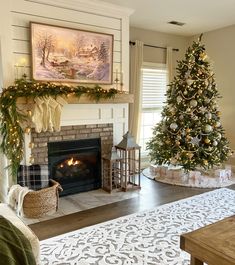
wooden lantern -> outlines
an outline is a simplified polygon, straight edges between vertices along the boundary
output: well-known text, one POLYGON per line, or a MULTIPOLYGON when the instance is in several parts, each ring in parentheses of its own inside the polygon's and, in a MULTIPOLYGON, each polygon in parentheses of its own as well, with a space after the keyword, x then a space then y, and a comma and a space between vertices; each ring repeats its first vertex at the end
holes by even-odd
POLYGON ((133 137, 128 131, 123 137, 123 139, 119 144, 115 146, 117 150, 118 153, 123 161, 122 165, 123 169, 122 170, 123 174, 121 184, 121 188, 123 191, 127 191, 129 189, 139 189, 141 188, 140 183, 140 161, 141 157, 140 152, 141 147, 135 142, 133 137))
POLYGON ((123 173, 122 172, 122 160, 118 154, 117 153, 116 149, 113 147, 111 152, 110 155, 107 155, 102 158, 103 162, 103 172, 102 179, 103 177, 102 185, 103 189, 111 193, 113 189, 116 189, 121 187, 121 182, 123 173))

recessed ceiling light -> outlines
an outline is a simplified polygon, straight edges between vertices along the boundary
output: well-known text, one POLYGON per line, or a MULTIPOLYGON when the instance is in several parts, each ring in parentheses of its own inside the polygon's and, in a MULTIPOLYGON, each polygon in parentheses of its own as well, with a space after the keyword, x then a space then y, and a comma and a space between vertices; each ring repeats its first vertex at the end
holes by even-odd
POLYGON ((175 21, 171 21, 166 23, 174 25, 178 26, 182 26, 186 24, 181 22, 175 21))

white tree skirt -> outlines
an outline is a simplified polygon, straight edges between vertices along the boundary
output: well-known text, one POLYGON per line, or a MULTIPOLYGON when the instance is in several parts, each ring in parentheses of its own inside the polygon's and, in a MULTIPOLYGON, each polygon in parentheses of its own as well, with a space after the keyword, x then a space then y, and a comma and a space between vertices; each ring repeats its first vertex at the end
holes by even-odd
POLYGON ((161 166, 151 165, 151 166, 143 170, 143 174, 147 177, 163 183, 191 187, 208 188, 212 188, 225 187, 231 185, 235 183, 235 178, 232 173, 231 166, 228 165, 223 168, 218 168, 211 170, 206 171, 202 170, 188 171, 190 172, 186 173, 180 167, 166 166, 161 166))

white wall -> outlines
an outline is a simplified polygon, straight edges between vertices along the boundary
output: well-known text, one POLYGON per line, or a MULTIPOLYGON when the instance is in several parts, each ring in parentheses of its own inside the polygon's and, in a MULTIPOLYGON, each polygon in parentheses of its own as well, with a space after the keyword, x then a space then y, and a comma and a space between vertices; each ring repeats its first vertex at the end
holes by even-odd
MULTIPOLYGON (((221 112, 221 117, 222 125, 225 130, 226 135, 230 143, 230 147, 235 151, 235 125, 234 121, 235 113, 235 104, 234 106, 235 98, 235 38, 235 25, 233 26, 227 27, 209 32, 203 34, 202 43, 205 44, 206 52, 210 58, 214 73, 219 92, 222 98, 218 100, 218 104, 220 108, 221 112)), ((195 40, 199 36, 196 36, 190 39, 195 40)))
MULTIPOLYGON (((22 66, 18 71, 18 77, 25 72, 30 76, 31 72, 30 30, 29 23, 30 21, 97 32, 103 33, 114 34, 113 68, 114 78, 117 69, 119 73, 123 72, 124 90, 129 91, 129 16, 132 11, 109 4, 90 0, 9 0, 7 1, 1 1, 0 16, 0 25, 1 55, 3 79, 2 82, 5 87, 13 83, 16 77, 16 65, 22 66), (22 60, 26 60, 25 69, 23 70, 22 60)), ((128 104, 117 104, 113 105, 107 104, 96 104, 88 105, 67 105, 62 113, 62 123, 71 124, 71 123, 78 124, 105 123, 110 122, 114 123, 114 144, 118 143, 128 128, 128 104)), ((6 159, 1 155, 0 160, 2 160, 0 172, 3 172, 0 176, 0 193, 3 200, 6 196, 8 187, 11 185, 11 180, 8 176, 7 171, 2 168, 6 165, 6 159)), ((115 85, 106 85, 106 87, 112 87, 115 85)), ((27 152, 26 161, 30 154, 27 152)))
MULTIPOLYGON (((179 60, 183 59, 186 49, 188 45, 188 37, 179 36, 155 31, 148 30, 137 28, 131 27, 130 30, 130 39, 131 41, 140 40, 147 44, 158 46, 165 47, 169 46, 173 48, 178 48, 179 50, 178 52, 174 51, 173 54, 173 66, 174 70, 177 65, 176 61, 179 60)), ((162 63, 166 63, 166 50, 157 48, 148 47, 144 47, 144 61, 147 62, 162 63)))

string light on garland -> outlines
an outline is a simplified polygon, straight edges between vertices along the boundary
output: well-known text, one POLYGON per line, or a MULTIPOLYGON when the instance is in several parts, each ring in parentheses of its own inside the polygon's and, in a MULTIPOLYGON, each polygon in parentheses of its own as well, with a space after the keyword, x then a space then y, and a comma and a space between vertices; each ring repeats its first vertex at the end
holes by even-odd
POLYGON ((21 113, 17 108, 17 98, 23 97, 27 99, 32 98, 48 96, 52 96, 52 97, 73 95, 78 98, 85 94, 90 100, 98 102, 101 99, 115 98, 115 94, 122 93, 115 88, 105 89, 97 85, 96 84, 93 88, 79 85, 75 86, 64 85, 60 84, 44 83, 37 82, 33 80, 26 80, 26 78, 21 78, 23 79, 16 80, 14 84, 4 89, 0 97, 0 126, 1 142, 0 147, 2 151, 6 156, 10 163, 11 174, 15 179, 16 177, 19 166, 24 154, 24 133, 30 134, 31 129, 28 123, 25 129, 20 125, 28 121, 28 117, 32 117, 32 111, 27 109, 26 115, 21 113))

